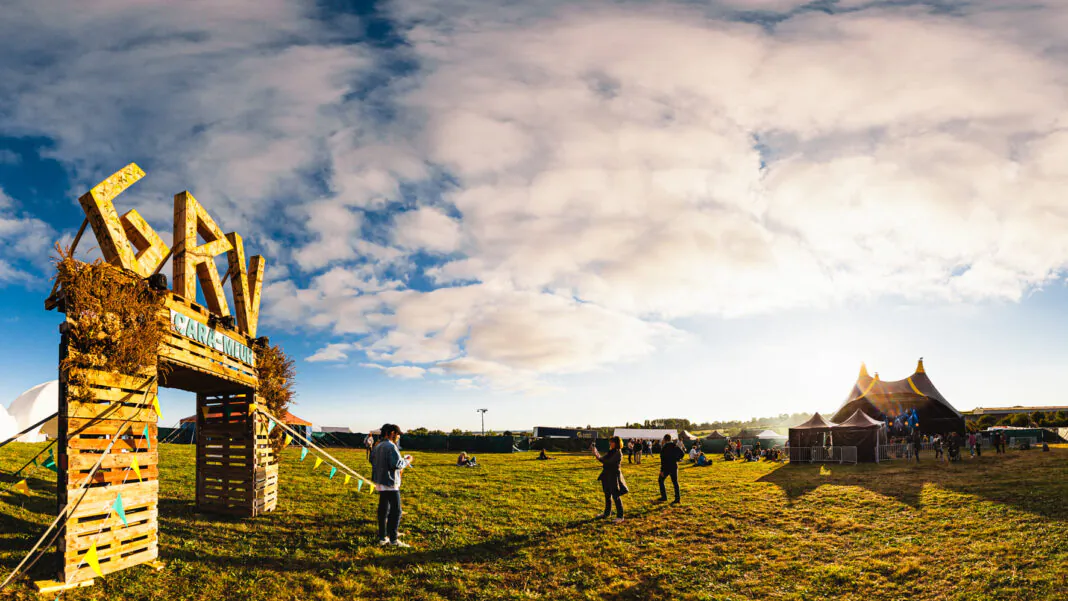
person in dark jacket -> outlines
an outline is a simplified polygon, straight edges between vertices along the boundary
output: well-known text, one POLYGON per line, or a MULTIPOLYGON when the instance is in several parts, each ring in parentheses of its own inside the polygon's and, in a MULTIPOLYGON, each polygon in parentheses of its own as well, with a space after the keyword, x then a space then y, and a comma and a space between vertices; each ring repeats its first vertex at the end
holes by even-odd
POLYGON ((678 482, 678 464, 685 456, 683 451, 675 444, 671 444, 671 434, 666 434, 663 439, 660 456, 661 464, 659 478, 660 496, 661 494, 660 502, 667 501, 667 495, 665 485, 665 479, 670 478, 672 482, 674 491, 674 501, 670 504, 674 505, 680 503, 680 490, 678 482))
POLYGON ((611 507, 614 500, 617 516, 613 521, 617 523, 622 522, 624 518, 621 496, 629 492, 621 471, 622 450, 622 441, 620 437, 614 435, 609 441, 610 451, 603 456, 598 452, 595 445, 591 445, 594 456, 602 465, 602 469, 598 479, 601 483, 605 498, 605 511, 597 517, 608 518, 611 514, 611 507))

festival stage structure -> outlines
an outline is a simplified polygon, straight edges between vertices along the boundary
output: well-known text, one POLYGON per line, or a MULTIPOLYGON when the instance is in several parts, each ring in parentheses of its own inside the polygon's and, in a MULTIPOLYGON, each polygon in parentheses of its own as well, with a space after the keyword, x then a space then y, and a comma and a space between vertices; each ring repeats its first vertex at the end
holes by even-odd
POLYGON ((838 411, 829 420, 836 423, 849 419, 859 409, 873 419, 885 422, 907 411, 915 410, 918 416, 919 430, 925 434, 956 432, 963 433, 965 429, 963 416, 940 393, 927 375, 921 357, 913 374, 905 379, 894 381, 882 381, 877 374, 870 376, 864 364, 850 393, 838 411))
MULTIPOLYGON (((119 215, 112 201, 145 174, 136 164, 129 164, 78 199, 105 261, 101 295, 69 290, 61 276, 45 306, 66 314, 61 326, 57 463, 59 520, 57 546, 61 562, 57 585, 68 587, 136 565, 155 562, 158 554, 158 387, 175 388, 195 393, 198 437, 196 455, 196 505, 198 511, 252 517, 274 510, 278 497, 278 466, 269 443, 267 419, 255 409, 258 398, 257 352, 267 347, 267 340, 256 336, 265 260, 257 255, 246 263, 244 244, 238 233, 225 233, 189 191, 174 195, 173 244, 170 248, 134 209, 119 215), (102 299, 112 286, 130 286, 131 294, 151 304, 158 315, 134 316, 133 329, 124 329, 121 308, 108 307, 102 299), (140 364, 122 363, 123 336, 139 336, 156 316, 160 319, 158 346, 140 364), (173 272, 173 288, 167 291, 166 277, 160 273, 169 257, 173 272), (221 277, 214 258, 225 253, 229 269, 221 277), (234 307, 230 308, 223 286, 229 280, 234 307), (204 303, 198 302, 198 284, 204 303)), ((85 221, 74 242, 75 247, 86 229, 85 221)))

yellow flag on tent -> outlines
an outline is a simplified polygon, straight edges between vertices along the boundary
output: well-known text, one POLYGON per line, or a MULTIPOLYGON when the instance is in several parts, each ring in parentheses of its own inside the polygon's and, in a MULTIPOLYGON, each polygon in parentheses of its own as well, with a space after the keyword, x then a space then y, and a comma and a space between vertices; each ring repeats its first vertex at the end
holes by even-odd
POLYGON ((252 414, 259 410, 257 405, 253 403, 249 405, 249 413, 252 414))
POLYGON ((153 396, 153 407, 158 417, 158 418, 162 418, 162 414, 161 409, 159 403, 158 396, 153 396))
POLYGON ((93 543, 85 556, 83 561, 88 564, 91 568, 99 577, 103 578, 103 574, 100 568, 97 551, 96 544, 93 543))
POLYGON ((349 483, 351 476, 347 474, 346 474, 344 478, 344 484, 346 485, 349 483))
POLYGON ((289 445, 292 440, 292 439, 291 435, 287 434, 286 435, 284 441, 283 446, 289 446, 289 445))
POLYGON ((318 457, 316 457, 316 459, 315 463, 313 467, 313 470, 317 469, 323 462, 322 458, 318 457))
POLYGON ((17 483, 11 489, 20 492, 24 494, 29 494, 30 490, 26 479, 23 479, 17 483))
POLYGON ((134 472, 138 480, 141 480, 141 475, 139 465, 137 460, 136 455, 132 458, 131 467, 134 472))

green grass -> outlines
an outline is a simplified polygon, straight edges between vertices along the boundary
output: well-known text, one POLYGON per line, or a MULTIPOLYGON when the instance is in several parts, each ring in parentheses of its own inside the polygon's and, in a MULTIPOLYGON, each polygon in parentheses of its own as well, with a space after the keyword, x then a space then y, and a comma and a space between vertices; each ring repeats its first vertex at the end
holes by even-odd
MULTIPOLYGON (((246 521, 194 513, 194 448, 164 444, 160 508, 160 554, 167 567, 158 573, 141 566, 110 575, 90 588, 64 593, 63 599, 391 599, 979 599, 1066 599, 1068 590, 1068 449, 1017 451, 956 464, 813 466, 718 462, 707 468, 686 467, 681 471, 684 505, 672 508, 655 503, 657 462, 623 466, 632 493, 624 498, 628 517, 621 525, 590 519, 602 509, 595 461, 588 455, 560 455, 552 462, 534 462, 534 454, 480 455, 480 469, 453 468, 454 454, 414 453, 417 466, 404 474, 405 531, 412 550, 381 549, 373 545, 377 496, 326 479, 323 466, 314 475, 293 449, 284 454, 279 508, 273 514, 246 521)), ((0 495, 0 567, 5 577, 55 516, 54 493, 48 480, 32 480, 33 496, 0 495)), ((40 445, 10 445, 0 450, 0 469, 9 473, 32 455, 40 445)), ((367 465, 362 452, 339 450, 336 456, 365 474, 367 465)), ((10 599, 39 599, 28 579, 21 580, 10 599)), ((52 577, 50 559, 32 571, 33 578, 52 577)))

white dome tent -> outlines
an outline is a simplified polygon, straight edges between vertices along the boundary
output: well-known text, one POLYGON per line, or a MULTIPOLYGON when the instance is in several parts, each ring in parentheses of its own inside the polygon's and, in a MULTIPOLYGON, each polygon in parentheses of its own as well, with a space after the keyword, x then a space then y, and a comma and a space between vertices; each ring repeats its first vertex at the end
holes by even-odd
POLYGON ((8 414, 6 409, 2 406, 0 406, 0 441, 5 440, 14 435, 19 431, 16 420, 8 414))
MULTIPOLYGON (((14 419, 15 424, 11 431, 4 436, 0 440, 10 436, 40 421, 57 412, 58 408, 58 380, 53 380, 33 387, 18 396, 8 407, 6 411, 9 417, 14 419)), ((55 427, 50 427, 52 421, 18 438, 18 442, 41 442, 46 440, 46 433, 55 436, 55 427)), ((0 413, 0 431, 5 430, 4 415, 0 413)))

